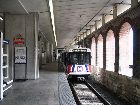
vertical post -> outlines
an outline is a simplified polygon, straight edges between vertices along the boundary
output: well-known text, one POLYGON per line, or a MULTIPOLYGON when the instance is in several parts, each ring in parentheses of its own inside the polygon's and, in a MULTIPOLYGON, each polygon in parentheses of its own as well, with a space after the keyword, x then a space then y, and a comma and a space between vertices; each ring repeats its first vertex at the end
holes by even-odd
POLYGON ((80 36, 78 34, 78 42, 80 42, 80 36))
POLYGON ((92 29, 93 25, 90 25, 90 35, 92 33, 92 29))
POLYGON ((0 77, 1 75, 0 80, 0 98, 2 101, 3 97, 3 67, 2 69, 3 63, 3 34, 4 33, 0 32, 0 77))
MULTIPOLYGON (((36 16, 34 16, 34 25, 35 31, 34 29, 35 37, 34 35, 35 39, 34 37, 35 41, 35 46, 34 44, 35 48, 35 59, 34 57, 35 61, 35 79, 39 78, 39 67, 38 54, 38 43, 39 45, 38 40, 38 34, 39 24, 38 20, 39 18, 39 14, 38 16, 36 12, 36 16)), ((26 69, 27 69, 27 68, 26 67, 26 69)))
POLYGON ((49 61, 51 64, 52 60, 52 54, 51 56, 52 50, 52 44, 50 42, 49 48, 50 52, 49 50, 49 61))
POLYGON ((10 45, 6 44, 6 52, 7 50, 6 54, 7 52, 6 64, 8 65, 7 68, 7 78, 10 78, 8 79, 13 80, 13 77, 12 72, 9 68, 9 46, 10 45))
POLYGON ((113 6, 113 19, 117 17, 117 4, 116 4, 114 5, 113 6))
POLYGON ((86 38, 88 35, 88 31, 91 29, 86 29, 86 38))
POLYGON ((138 0, 131 0, 131 7, 135 7, 138 3, 138 0))
POLYGON ((102 26, 105 25, 105 14, 103 14, 102 17, 102 26))
MULTIPOLYGON (((49 42, 47 42, 47 62, 49 62, 49 50, 50 52, 49 47, 49 42)), ((58 58, 58 53, 57 55, 57 60, 58 58)))
POLYGON ((80 47, 80 36, 78 36, 78 47, 80 47))
POLYGON ((97 31, 97 21, 95 21, 95 31, 97 31))
POLYGON ((54 61, 53 52, 53 44, 51 44, 51 51, 52 63, 54 61))
POLYGON ((80 34, 80 42, 82 39, 82 34, 80 34))
POLYGON ((84 43, 85 45, 84 41, 85 35, 84 36, 85 32, 84 31, 83 36, 83 47, 85 46, 84 43))
POLYGON ((76 45, 76 37, 74 41, 75 43, 76 45))

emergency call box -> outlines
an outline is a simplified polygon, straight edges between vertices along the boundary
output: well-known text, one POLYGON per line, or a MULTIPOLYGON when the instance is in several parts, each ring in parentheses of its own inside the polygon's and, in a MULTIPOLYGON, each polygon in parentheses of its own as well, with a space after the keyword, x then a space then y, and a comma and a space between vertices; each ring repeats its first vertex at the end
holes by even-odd
POLYGON ((14 51, 15 53, 13 54, 15 54, 14 58, 15 64, 26 64, 27 62, 27 47, 15 47, 14 51))

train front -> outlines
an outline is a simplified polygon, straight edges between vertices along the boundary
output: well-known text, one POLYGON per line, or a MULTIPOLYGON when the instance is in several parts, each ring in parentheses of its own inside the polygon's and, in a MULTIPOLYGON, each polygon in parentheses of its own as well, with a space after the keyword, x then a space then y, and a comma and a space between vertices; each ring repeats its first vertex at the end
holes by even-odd
POLYGON ((68 61, 67 70, 68 76, 69 78, 78 77, 88 77, 91 73, 91 53, 89 52, 83 52, 79 51, 81 52, 69 52, 68 55, 67 59, 68 61))

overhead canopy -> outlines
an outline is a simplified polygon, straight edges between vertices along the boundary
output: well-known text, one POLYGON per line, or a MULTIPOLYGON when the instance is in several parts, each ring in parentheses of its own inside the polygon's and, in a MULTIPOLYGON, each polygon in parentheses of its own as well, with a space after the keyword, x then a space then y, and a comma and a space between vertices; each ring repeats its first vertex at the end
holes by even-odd
POLYGON ((0 0, 0 12, 8 12, 14 14, 27 14, 31 12, 38 12, 39 14, 39 30, 45 34, 43 35, 46 35, 47 40, 48 40, 53 43, 55 44, 54 37, 53 33, 51 20, 50 13, 49 9, 48 0, 0 0))
POLYGON ((74 37, 79 34, 80 29, 83 28, 83 29, 81 32, 87 31, 84 29, 88 28, 89 25, 94 25, 94 21, 96 20, 100 20, 102 18, 102 14, 112 14, 113 6, 114 5, 117 3, 130 5, 131 1, 132 0, 53 0, 54 6, 54 13, 56 29, 57 40, 58 42, 58 46, 62 47, 65 46, 69 46, 69 45, 74 37), (87 27, 85 26, 87 23, 87 27))
MULTIPOLYGON (((122 4, 130 5, 132 0, 52 0, 53 2, 55 26, 56 30, 56 36, 59 48, 61 47, 68 46, 73 40, 73 38, 81 32, 85 32, 87 27, 88 29, 89 27, 89 25, 94 25, 96 20, 101 20, 102 16, 102 14, 112 14, 113 9, 113 5, 117 4, 115 3, 122 4)), ((38 12, 39 14, 39 27, 40 31, 46 35, 47 39, 48 40, 53 43, 55 43, 55 41, 52 24, 51 18, 49 10, 49 0, 0 0, 0 12, 9 12, 15 14, 27 14, 31 12, 38 12)))

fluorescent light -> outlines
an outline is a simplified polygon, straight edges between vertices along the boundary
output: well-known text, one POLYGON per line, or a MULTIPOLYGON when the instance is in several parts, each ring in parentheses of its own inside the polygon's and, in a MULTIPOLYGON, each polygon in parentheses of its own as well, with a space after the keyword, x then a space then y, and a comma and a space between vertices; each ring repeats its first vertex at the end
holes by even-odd
POLYGON ((56 45, 57 47, 57 42, 56 38, 55 27, 54 19, 53 6, 52 0, 49 0, 49 4, 51 15, 52 22, 54 35, 56 45))
POLYGON ((0 16, 0 20, 3 20, 2 16, 1 18, 0 16))
POLYGON ((29 14, 27 10, 21 1, 22 0, 18 0, 18 1, 23 8, 27 14, 29 14))

